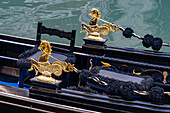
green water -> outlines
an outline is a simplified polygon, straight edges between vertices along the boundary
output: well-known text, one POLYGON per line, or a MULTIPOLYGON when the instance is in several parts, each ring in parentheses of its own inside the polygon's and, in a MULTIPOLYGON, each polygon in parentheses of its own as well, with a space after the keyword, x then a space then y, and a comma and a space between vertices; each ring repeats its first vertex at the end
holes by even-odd
MULTIPOLYGON (((46 26, 61 29, 68 31, 75 29, 77 30, 76 37, 76 45, 80 46, 84 43, 82 39, 85 35, 85 33, 80 34, 81 26, 81 22, 88 23, 91 18, 88 14, 92 8, 98 8, 101 12, 101 18, 113 23, 117 24, 123 27, 123 28, 130 27, 135 31, 135 33, 143 37, 146 34, 151 34, 155 37, 161 37, 165 42, 170 43, 170 23, 170 0, 0 0, 0 33, 25 37, 35 39, 37 26, 37 21, 42 21, 46 26)), ((140 49, 151 50, 151 48, 143 48, 141 41, 134 38, 130 39, 126 39, 122 36, 122 32, 120 31, 115 33, 110 32, 108 36, 101 36, 109 40, 105 43, 108 45, 123 47, 133 48, 140 49)), ((47 40, 52 41, 63 43, 68 43, 66 39, 51 38, 46 35, 42 38, 47 40)), ((164 47, 160 50, 163 51, 170 52, 170 47, 164 47)), ((104 23, 99 21, 98 26, 104 23)))

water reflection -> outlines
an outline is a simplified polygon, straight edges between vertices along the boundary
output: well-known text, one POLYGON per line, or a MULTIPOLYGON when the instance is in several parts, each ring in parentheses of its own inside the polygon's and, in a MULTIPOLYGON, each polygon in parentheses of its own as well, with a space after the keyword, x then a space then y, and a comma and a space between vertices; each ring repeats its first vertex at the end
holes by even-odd
MULTIPOLYGON (((168 13, 168 11, 170 4, 169 0, 141 0, 143 1, 135 0, 76 0, 19 0, 0 0, 0 32, 2 33, 20 36, 31 38, 35 38, 36 34, 37 22, 42 21, 46 25, 50 27, 54 27, 68 31, 75 29, 77 30, 76 39, 76 45, 80 46, 84 43, 82 39, 85 35, 85 33, 80 34, 81 26, 81 22, 89 23, 90 19, 92 18, 87 15, 93 7, 98 8, 101 12, 101 18, 114 23, 120 25, 125 28, 130 27, 134 30, 137 35, 143 36, 146 34, 152 34, 156 37, 162 37, 165 42, 170 42, 170 39, 168 38, 170 35, 168 23, 170 16, 168 13)), ((107 44, 115 46, 135 48, 142 49, 147 49, 142 46, 141 41, 134 38, 130 39, 126 39, 121 35, 121 32, 111 33, 107 36, 101 36, 108 39, 107 44)), ((47 35, 42 38, 45 39, 62 43, 68 43, 66 40, 53 38, 49 38, 47 35)), ((162 51, 168 51, 169 48, 163 47, 162 51)), ((103 24, 103 22, 99 21, 99 25, 103 24)))

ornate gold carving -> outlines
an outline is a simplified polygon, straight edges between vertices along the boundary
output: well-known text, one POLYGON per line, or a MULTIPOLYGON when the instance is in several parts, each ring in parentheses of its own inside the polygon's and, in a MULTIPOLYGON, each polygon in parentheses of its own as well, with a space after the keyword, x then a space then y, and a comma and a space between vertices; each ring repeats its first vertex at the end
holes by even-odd
POLYGON ((163 83, 166 84, 167 83, 166 78, 168 75, 169 74, 165 71, 164 70, 163 75, 164 78, 163 83))
MULTIPOLYGON (((39 56, 39 60, 38 62, 32 58, 30 59, 31 63, 31 69, 30 67, 29 71, 34 70, 35 70, 36 75, 38 75, 38 71, 39 72, 43 74, 40 76, 45 76, 43 77, 40 77, 38 78, 44 81, 47 81, 43 78, 48 76, 47 80, 48 78, 49 80, 49 76, 50 78, 52 73, 57 76, 60 76, 62 73, 62 71, 67 72, 73 72, 74 68, 75 68, 73 63, 72 66, 70 63, 62 62, 61 61, 57 59, 52 56, 51 55, 52 49, 50 48, 52 48, 49 42, 44 40, 42 40, 40 46, 37 48, 42 51, 42 53, 40 57, 39 56), (57 60, 57 61, 51 64, 50 63, 48 60, 50 56, 51 57, 56 60, 57 60)), ((50 79, 51 80, 53 81, 54 80, 50 79)))
POLYGON ((99 34, 106 35, 108 35, 109 31, 113 32, 117 31, 119 31, 119 26, 114 25, 111 23, 102 19, 100 19, 100 13, 98 9, 94 8, 92 8, 90 14, 89 12, 89 16, 92 16, 92 18, 89 23, 89 25, 88 25, 84 23, 82 23, 82 31, 81 29, 80 33, 85 32, 86 32, 86 37, 93 40, 99 40, 99 41, 103 40, 102 37, 99 36, 99 34), (104 24, 100 26, 97 25, 97 24, 99 20, 103 21, 104 22, 109 24, 110 25, 104 24), (88 33, 93 34, 90 36, 88 36, 88 33), (98 33, 98 36, 95 35, 98 33), (113 30, 114 28, 114 31, 113 30))

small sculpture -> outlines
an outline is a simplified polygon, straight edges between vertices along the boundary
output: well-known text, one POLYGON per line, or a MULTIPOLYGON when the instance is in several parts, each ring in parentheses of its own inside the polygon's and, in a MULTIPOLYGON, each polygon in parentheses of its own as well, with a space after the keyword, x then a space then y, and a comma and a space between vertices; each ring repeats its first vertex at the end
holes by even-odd
POLYGON ((44 40, 42 40, 40 46, 37 48, 42 51, 42 53, 40 57, 39 56, 39 60, 38 62, 32 58, 30 59, 31 63, 31 68, 28 70, 30 71, 34 69, 36 74, 34 75, 38 75, 38 72, 42 73, 42 75, 36 78, 43 81, 50 81, 54 82, 56 80, 52 78, 51 75, 52 74, 57 75, 55 76, 60 76, 62 73, 62 71, 67 72, 73 72, 74 64, 71 65, 70 63, 67 64, 66 62, 62 62, 59 60, 51 56, 52 49, 50 48, 52 48, 49 42, 44 40), (57 61, 51 64, 50 63, 48 60, 50 56, 51 57, 56 60, 57 60, 57 61))
POLYGON ((119 26, 114 25, 111 23, 104 20, 100 19, 100 13, 98 9, 94 8, 92 8, 91 13, 90 11, 89 16, 92 16, 92 18, 89 23, 89 25, 87 25, 84 23, 82 23, 82 31, 81 29, 80 33, 85 32, 86 32, 86 37, 89 39, 101 41, 104 39, 101 37, 100 38, 100 34, 104 35, 108 35, 109 31, 113 32, 117 31, 119 30, 119 26), (97 25, 97 24, 99 20, 103 21, 104 22, 109 23, 109 25, 105 24, 104 24, 100 26, 97 25), (90 35, 92 36, 88 36, 88 33, 92 34, 90 35), (114 28, 114 31, 113 30, 114 28))

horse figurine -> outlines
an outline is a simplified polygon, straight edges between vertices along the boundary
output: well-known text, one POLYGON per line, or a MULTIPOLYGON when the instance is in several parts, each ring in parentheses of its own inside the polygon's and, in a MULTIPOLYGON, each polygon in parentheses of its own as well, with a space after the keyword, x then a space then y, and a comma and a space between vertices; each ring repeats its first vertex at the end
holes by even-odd
POLYGON ((40 46, 37 48, 42 51, 42 53, 40 57, 39 56, 39 60, 38 62, 32 58, 30 59, 31 63, 31 68, 28 70, 30 71, 34 69, 36 73, 35 75, 38 75, 38 72, 42 73, 47 72, 51 73, 52 75, 52 73, 57 76, 60 76, 62 73, 62 69, 65 72, 71 72, 69 71, 73 72, 74 64, 71 65, 69 62, 68 64, 65 62, 61 62, 60 60, 53 58, 58 61, 51 64, 50 63, 48 60, 50 56, 51 57, 54 58, 51 55, 52 49, 50 48, 52 48, 49 42, 44 40, 42 40, 40 46), (67 69, 68 67, 68 71, 67 69))
POLYGON ((89 16, 93 16, 89 23, 89 25, 87 25, 84 23, 82 23, 82 31, 81 29, 80 33, 85 32, 86 32, 86 37, 88 34, 88 33, 92 34, 96 32, 104 35, 108 35, 109 31, 114 32, 117 30, 113 31, 114 26, 115 27, 112 23, 108 24, 110 25, 104 24, 100 26, 97 25, 98 21, 101 20, 100 17, 100 13, 98 9, 94 8, 92 8, 91 13, 90 11, 89 16))

